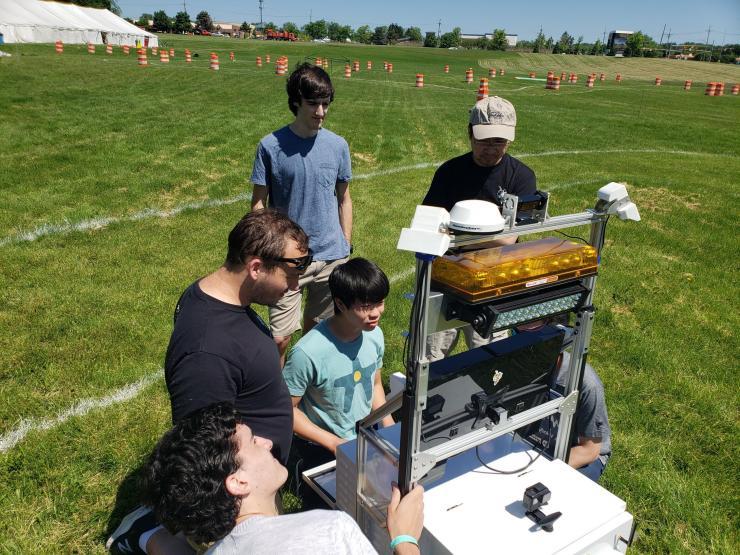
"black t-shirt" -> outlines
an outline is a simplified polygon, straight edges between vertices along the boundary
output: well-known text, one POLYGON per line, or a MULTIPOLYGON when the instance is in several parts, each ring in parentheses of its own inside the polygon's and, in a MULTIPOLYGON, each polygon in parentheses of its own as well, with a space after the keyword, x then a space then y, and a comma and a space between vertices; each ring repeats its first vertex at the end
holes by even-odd
POLYGON ((285 465, 292 440, 293 414, 291 398, 283 378, 277 348, 267 327, 251 308, 227 304, 205 294, 196 282, 186 289, 178 302, 174 317, 174 328, 165 359, 165 377, 171 401, 173 422, 177 422, 196 410, 220 401, 231 401, 255 434, 273 441, 273 455, 285 465))
POLYGON ((439 167, 435 174, 429 189, 422 203, 424 205, 441 207, 450 211, 455 204, 462 200, 478 199, 493 202, 500 186, 509 193, 519 196, 536 193, 536 178, 534 172, 527 166, 512 156, 505 154, 501 161, 495 167, 483 167, 476 164, 470 152, 445 162, 439 167))

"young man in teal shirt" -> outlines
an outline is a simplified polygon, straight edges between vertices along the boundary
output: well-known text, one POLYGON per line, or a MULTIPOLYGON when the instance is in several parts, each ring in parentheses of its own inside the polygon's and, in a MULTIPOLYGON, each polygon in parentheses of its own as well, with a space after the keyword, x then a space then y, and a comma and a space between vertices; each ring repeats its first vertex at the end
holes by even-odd
MULTIPOLYGON (((293 479, 296 491, 300 491, 301 472, 334 459, 338 445, 355 438, 355 423, 386 402, 381 377, 381 371, 384 352, 384 336, 378 324, 384 309, 384 301, 390 291, 387 277, 377 265, 363 258, 355 258, 335 268, 329 278, 329 286, 334 304, 334 315, 323 321, 301 338, 294 348, 283 372, 294 407, 294 439, 289 466, 295 473, 293 479)), ((304 508, 311 508, 316 499, 304 488, 304 508)), ((390 416, 383 421, 384 426, 394 424, 390 416)))

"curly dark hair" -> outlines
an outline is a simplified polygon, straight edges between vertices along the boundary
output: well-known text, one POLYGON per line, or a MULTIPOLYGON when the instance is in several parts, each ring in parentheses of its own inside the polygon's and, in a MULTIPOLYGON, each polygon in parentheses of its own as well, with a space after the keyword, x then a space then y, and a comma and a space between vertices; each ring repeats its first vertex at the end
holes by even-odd
POLYGON ((301 104, 302 99, 312 100, 322 98, 328 98, 331 103, 334 98, 334 89, 328 73, 321 68, 307 63, 302 63, 296 67, 289 77, 286 85, 286 89, 288 94, 288 104, 291 111, 295 116, 297 113, 297 106, 301 104))
POLYGON ((272 209, 263 209, 247 213, 235 226, 230 233, 228 239, 228 249, 225 264, 228 269, 232 270, 244 264, 249 256, 256 256, 261 258, 266 268, 271 269, 277 265, 276 258, 284 257, 287 238, 295 240, 299 249, 303 251, 308 251, 308 238, 301 227, 284 214, 272 209))
POLYGON ((192 540, 199 543, 213 542, 226 536, 235 527, 241 500, 228 492, 225 485, 226 478, 238 470, 237 454, 239 449, 235 435, 238 417, 233 405, 227 401, 207 407, 178 422, 158 442, 145 467, 142 479, 142 503, 152 507, 159 522, 174 534, 181 531, 192 540))

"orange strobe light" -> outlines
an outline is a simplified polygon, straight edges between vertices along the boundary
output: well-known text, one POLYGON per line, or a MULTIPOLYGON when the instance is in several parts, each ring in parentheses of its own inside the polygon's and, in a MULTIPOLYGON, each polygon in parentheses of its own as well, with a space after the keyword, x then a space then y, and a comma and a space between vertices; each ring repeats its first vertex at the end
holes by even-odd
POLYGON ((590 245, 577 243, 553 237, 506 246, 492 248, 455 255, 448 255, 435 259, 432 268, 432 281, 465 301, 475 303, 491 300, 515 293, 596 274, 598 267, 598 254, 596 249, 590 245))

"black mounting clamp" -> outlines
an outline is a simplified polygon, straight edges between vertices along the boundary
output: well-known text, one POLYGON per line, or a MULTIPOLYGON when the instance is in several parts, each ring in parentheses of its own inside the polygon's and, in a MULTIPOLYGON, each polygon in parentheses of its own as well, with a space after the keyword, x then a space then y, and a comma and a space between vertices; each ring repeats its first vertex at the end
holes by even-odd
POLYGON ((525 490, 522 502, 526 510, 525 514, 531 521, 535 522, 536 528, 540 528, 547 532, 552 532, 554 522, 563 514, 560 512, 556 512, 546 516, 540 509, 540 507, 546 505, 551 497, 551 493, 549 489, 540 482, 538 482, 525 490))

